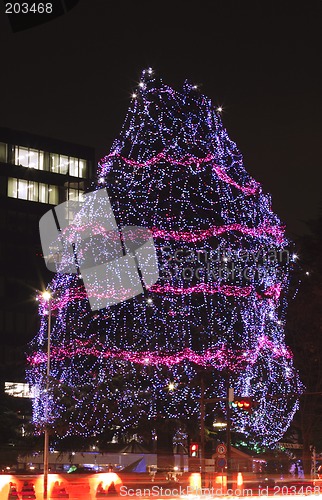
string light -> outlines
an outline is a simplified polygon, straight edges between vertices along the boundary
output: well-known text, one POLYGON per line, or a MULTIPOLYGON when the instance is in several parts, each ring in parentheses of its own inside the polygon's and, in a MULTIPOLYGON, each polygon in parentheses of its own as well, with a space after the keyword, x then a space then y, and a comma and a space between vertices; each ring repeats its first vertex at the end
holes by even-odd
MULTIPOLYGON (((205 397, 225 397, 228 378, 237 396, 252 396, 259 404, 251 415, 232 410, 233 427, 266 446, 276 442, 286 431, 298 407, 299 396, 303 388, 293 364, 292 354, 285 344, 284 330, 290 274, 296 257, 289 253, 290 244, 285 236, 285 228, 271 208, 271 198, 245 170, 242 156, 236 145, 229 137, 220 117, 221 107, 215 108, 209 98, 196 91, 196 86, 186 81, 180 91, 176 91, 162 82, 151 68, 143 72, 118 138, 114 142, 109 153, 98 163, 96 188, 107 189, 118 226, 140 226, 151 230, 155 241, 160 273, 159 281, 142 294, 111 307, 92 312, 82 283, 77 275, 57 274, 49 285, 52 292, 51 378, 49 419, 53 428, 65 435, 98 435, 105 429, 121 425, 123 430, 135 428, 141 423, 152 428, 157 417, 186 420, 199 417, 200 390, 198 376, 200 368, 207 369, 209 377, 205 397)), ((46 302, 39 296, 40 330, 28 349, 28 381, 34 388, 33 421, 40 432, 44 423, 44 400, 46 349, 46 302)), ((95 212, 88 224, 79 224, 63 231, 67 244, 90 231, 98 255, 91 246, 84 244, 83 253, 95 253, 93 259, 109 255, 105 245, 114 239, 96 219, 95 212)), ((98 281, 91 292, 100 296, 126 296, 126 290, 103 287, 98 281)))

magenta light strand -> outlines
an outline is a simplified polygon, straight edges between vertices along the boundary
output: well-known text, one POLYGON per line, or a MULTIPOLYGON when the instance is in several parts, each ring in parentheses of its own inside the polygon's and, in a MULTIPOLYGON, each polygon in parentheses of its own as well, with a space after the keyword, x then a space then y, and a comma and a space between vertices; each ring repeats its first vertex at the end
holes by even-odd
MULTIPOLYGON (((214 156, 210 154, 203 158, 194 157, 189 155, 186 155, 182 158, 178 160, 163 152, 158 153, 158 154, 145 162, 140 162, 125 157, 114 151, 102 159, 100 164, 103 166, 107 159, 114 157, 122 159, 125 163, 134 167, 142 168, 154 165, 163 160, 169 162, 174 165, 189 166, 193 163, 198 167, 200 164, 210 162, 214 160, 214 156)), ((233 186, 247 195, 255 195, 260 193, 260 184, 255 181, 249 186, 242 186, 237 183, 226 173, 222 167, 214 163, 213 162, 212 168, 220 179, 226 183, 233 186)))

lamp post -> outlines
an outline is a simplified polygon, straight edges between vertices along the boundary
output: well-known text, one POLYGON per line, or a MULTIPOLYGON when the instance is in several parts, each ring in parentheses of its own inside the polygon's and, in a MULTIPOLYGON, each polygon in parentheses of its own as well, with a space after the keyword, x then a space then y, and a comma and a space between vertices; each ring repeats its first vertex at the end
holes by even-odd
POLYGON ((201 390, 200 405, 200 444, 201 442, 200 451, 200 461, 201 483, 201 488, 205 487, 205 387, 203 375, 201 375, 200 386, 201 390))
POLYGON ((226 435, 227 457, 227 487, 230 488, 231 486, 232 460, 231 462, 231 403, 234 399, 234 389, 229 387, 229 380, 227 383, 227 388, 226 409, 226 419, 227 423, 226 430, 226 435))
POLYGON ((48 488, 48 466, 49 444, 48 419, 48 400, 49 388, 50 366, 50 350, 51 320, 51 316, 52 296, 49 291, 45 291, 42 295, 43 299, 48 303, 48 310, 47 333, 47 359, 46 378, 45 393, 46 391, 45 410, 44 414, 45 416, 44 441, 44 451, 43 455, 44 459, 43 488, 43 498, 47 500, 48 488))
POLYGON ((231 410, 230 405, 234 398, 234 389, 230 387, 228 382, 227 387, 226 397, 205 398, 205 388, 203 376, 201 376, 200 386, 201 390, 200 403, 200 441, 201 445, 200 456, 201 482, 202 487, 204 487, 205 479, 205 405, 209 403, 224 402, 226 407, 226 423, 223 425, 226 429, 227 461, 227 485, 230 481, 231 461, 231 410))

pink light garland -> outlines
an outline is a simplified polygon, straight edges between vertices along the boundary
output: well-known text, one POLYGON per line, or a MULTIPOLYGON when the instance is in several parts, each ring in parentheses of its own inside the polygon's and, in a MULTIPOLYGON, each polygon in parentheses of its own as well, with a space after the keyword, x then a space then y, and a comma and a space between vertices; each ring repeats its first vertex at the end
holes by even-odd
MULTIPOLYGON (((253 286, 242 287, 229 285, 215 285, 217 284, 210 285, 205 283, 201 283, 191 287, 176 287, 169 285, 161 285, 155 284, 150 287, 149 291, 162 294, 169 293, 177 295, 185 295, 193 293, 204 293, 212 295, 212 294, 221 293, 227 296, 242 297, 248 297, 255 290, 253 286)), ((260 299, 265 298, 271 298, 275 300, 279 298, 281 291, 281 284, 274 284, 261 293, 257 293, 257 297, 260 299)))
MULTIPOLYGON (((168 293, 178 295, 187 295, 193 293, 203 293, 211 295, 218 293, 228 296, 241 297, 249 297, 254 290, 255 290, 253 286, 242 287, 230 285, 224 285, 201 283, 191 287, 177 287, 170 285, 160 285, 156 284, 151 286, 148 291, 160 294, 164 294, 168 293)), ((65 293, 58 299, 54 299, 52 302, 52 311, 60 309, 67 306, 71 302, 87 299, 87 294, 83 286, 81 286, 74 289, 67 289, 65 293)), ((90 296, 102 298, 119 297, 126 296, 126 290, 117 290, 110 288, 112 289, 104 289, 104 292, 100 293, 94 289, 89 290, 90 296)), ((264 298, 278 300, 282 288, 280 283, 276 283, 261 293, 257 293, 257 298, 262 299, 264 298)), ((43 308, 43 313, 44 315, 47 306, 46 301, 42 300, 41 305, 43 308)))
MULTIPOLYGON (((60 361, 66 358, 73 358, 76 356, 93 356, 99 358, 112 358, 116 360, 126 361, 148 366, 155 366, 160 365, 173 366, 181 363, 187 361, 194 363, 200 366, 205 366, 209 365, 216 369, 220 370, 228 368, 233 369, 242 369, 247 364, 254 364, 261 355, 263 350, 268 349, 271 351, 274 358, 281 358, 292 359, 292 353, 285 347, 278 347, 265 336, 259 338, 256 348, 238 352, 223 348, 213 349, 208 349, 203 353, 199 354, 187 348, 180 352, 173 354, 159 354, 150 351, 138 352, 104 349, 102 344, 96 343, 101 349, 89 345, 89 341, 77 341, 78 346, 58 347, 53 347, 51 353, 52 359, 56 361, 60 361)), ((47 358, 47 354, 38 352, 28 356, 28 362, 32 365, 40 365, 46 363, 47 358)))
POLYGON ((285 243, 284 232, 284 227, 280 226, 272 226, 268 224, 264 224, 256 228, 250 228, 241 224, 234 223, 220 226, 213 226, 206 230, 184 231, 168 231, 155 228, 152 229, 153 236, 157 238, 167 239, 171 239, 176 241, 195 242, 201 241, 207 238, 220 235, 230 231, 237 231, 247 235, 254 236, 252 237, 272 236, 276 238, 277 243, 281 244, 285 243))
MULTIPOLYGON (((191 242, 198 242, 214 236, 218 236, 231 231, 236 231, 254 237, 262 237, 271 236, 275 238, 277 243, 282 244, 286 242, 284 235, 284 226, 272 226, 268 223, 263 224, 255 228, 236 223, 218 226, 213 226, 205 230, 181 231, 168 231, 156 228, 151 229, 153 237, 178 241, 191 242)), ((88 232, 90 236, 100 235, 110 239, 108 241, 118 241, 120 237, 118 232, 110 230, 108 231, 103 227, 96 224, 87 224, 82 226, 70 225, 62 231, 62 235, 71 243, 75 241, 75 236, 79 233, 88 232)), ((133 232, 133 238, 136 239, 138 230, 136 227, 136 232, 133 232)), ((131 233, 127 233, 127 237, 131 237, 131 233)))
MULTIPOLYGON (((142 163, 136 161, 122 156, 115 151, 104 157, 100 162, 102 168, 109 158, 117 157, 123 160, 126 164, 140 168, 154 165, 162 160, 169 162, 173 165, 189 166, 194 162, 198 168, 202 163, 206 163, 214 160, 214 156, 210 154, 203 158, 194 157, 190 155, 186 155, 182 158, 178 160, 163 152, 158 153, 157 155, 142 163)), ((253 180, 250 186, 242 186, 237 183, 226 173, 222 167, 214 163, 213 162, 212 168, 220 179, 226 183, 233 186, 247 195, 255 195, 260 193, 261 189, 260 184, 253 180)))
POLYGON ((263 293, 264 296, 268 298, 273 298, 274 300, 278 300, 280 296, 282 288, 281 283, 277 283, 267 288, 263 293))

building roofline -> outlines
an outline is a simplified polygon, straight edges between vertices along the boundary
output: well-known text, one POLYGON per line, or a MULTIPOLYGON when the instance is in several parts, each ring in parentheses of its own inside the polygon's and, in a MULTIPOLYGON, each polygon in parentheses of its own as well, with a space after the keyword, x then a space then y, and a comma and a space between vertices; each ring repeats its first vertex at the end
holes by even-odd
POLYGON ((23 146, 55 153, 65 154, 71 156, 79 157, 90 160, 95 161, 95 147, 87 146, 40 135, 20 130, 3 127, 0 127, 0 142, 23 146))

